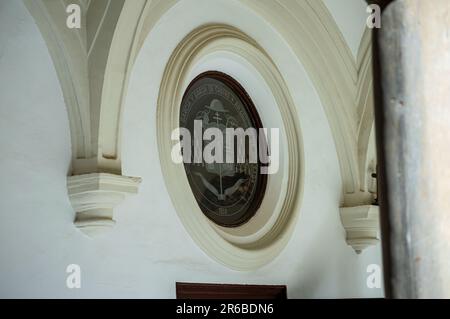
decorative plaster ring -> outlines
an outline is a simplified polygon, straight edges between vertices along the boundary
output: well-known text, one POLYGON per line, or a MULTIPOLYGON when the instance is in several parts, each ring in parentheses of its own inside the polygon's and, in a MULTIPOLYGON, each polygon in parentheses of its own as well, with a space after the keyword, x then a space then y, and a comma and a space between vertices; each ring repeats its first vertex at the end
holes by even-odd
POLYGON ((192 238, 206 253, 219 262, 233 269, 240 270, 249 270, 257 268, 269 262, 277 256, 287 243, 294 228, 302 193, 304 163, 301 135, 296 108, 281 74, 266 52, 251 38, 235 28, 224 25, 206 25, 195 30, 185 37, 174 51, 166 67, 160 87, 157 110, 157 130, 158 148, 162 170, 167 188, 179 217, 192 238), (210 222, 202 213, 190 189, 182 164, 174 164, 171 159, 171 133, 179 124, 179 113, 182 97, 189 80, 188 75, 202 57, 216 51, 226 51, 237 55, 249 62, 259 73, 270 88, 282 118, 287 144, 286 158, 287 167, 283 181, 286 192, 281 192, 273 216, 277 216, 276 220, 269 219, 258 225, 254 225, 261 232, 251 240, 239 242, 239 231, 231 232, 210 222))

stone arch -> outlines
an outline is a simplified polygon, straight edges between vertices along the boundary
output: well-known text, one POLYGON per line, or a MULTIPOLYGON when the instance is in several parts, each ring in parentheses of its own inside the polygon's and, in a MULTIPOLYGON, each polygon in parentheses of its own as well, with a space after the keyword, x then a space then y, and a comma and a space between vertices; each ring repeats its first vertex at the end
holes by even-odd
MULTIPOLYGON (((279 0, 271 1, 238 0, 266 19, 274 27, 289 44, 307 71, 320 97, 328 118, 333 134, 340 164, 344 195, 349 195, 351 203, 362 201, 366 203, 371 200, 365 194, 361 194, 364 182, 363 167, 371 124, 373 120, 371 86, 372 75, 370 70, 371 60, 370 39, 371 32, 365 31, 356 63, 335 21, 322 1, 310 0, 291 2, 279 0), (360 113, 360 109, 366 110, 360 113)), ((148 34, 160 18, 173 6, 177 4, 177 0, 162 1, 158 0, 146 1, 142 8, 142 13, 131 45, 130 64, 134 61, 148 34)), ((121 16, 125 21, 131 20, 128 16, 136 15, 136 5, 124 6, 121 16)), ((344 196, 344 207, 347 196, 344 196)), ((120 32, 118 27, 116 32, 120 32)))
MULTIPOLYGON (((122 174, 121 153, 121 119, 123 102, 126 95, 129 75, 144 41, 154 25, 179 1, 169 0, 97 1, 97 11, 102 14, 101 22, 91 30, 91 24, 83 24, 88 31, 69 32, 65 25, 64 1, 24 0, 35 19, 47 43, 60 79, 68 108, 71 127, 73 157, 72 174, 103 173, 122 174), (88 71, 91 64, 88 47, 89 33, 96 33, 95 39, 101 43, 103 51, 101 57, 105 62, 103 68, 96 71, 101 77, 100 81, 92 81, 88 71)), ((370 33, 366 32, 356 63, 334 19, 322 1, 312 0, 293 1, 273 0, 236 0, 249 8, 268 22, 288 44, 306 70, 320 97, 332 131, 339 160, 343 189, 342 206, 370 205, 372 198, 365 189, 367 147, 373 120, 371 106, 370 40, 370 33)), ((78 1, 88 19, 94 2, 78 1)))

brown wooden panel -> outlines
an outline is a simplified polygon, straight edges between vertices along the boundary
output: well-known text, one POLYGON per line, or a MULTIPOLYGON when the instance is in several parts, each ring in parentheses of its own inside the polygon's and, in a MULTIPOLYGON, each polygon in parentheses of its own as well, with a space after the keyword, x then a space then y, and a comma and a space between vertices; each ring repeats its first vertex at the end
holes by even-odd
POLYGON ((280 285, 248 285, 226 284, 211 284, 189 283, 182 283, 176 282, 176 291, 177 299, 287 299, 287 291, 286 286, 280 285))

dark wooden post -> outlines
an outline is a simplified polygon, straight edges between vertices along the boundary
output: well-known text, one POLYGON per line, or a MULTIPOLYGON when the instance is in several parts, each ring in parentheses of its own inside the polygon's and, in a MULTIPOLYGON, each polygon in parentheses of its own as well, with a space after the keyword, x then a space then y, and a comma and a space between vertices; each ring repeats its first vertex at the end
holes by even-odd
MULTIPOLYGON (((372 53, 374 84, 374 102, 375 108, 374 112, 376 132, 377 150, 377 163, 378 201, 380 208, 380 221, 382 244, 383 260, 384 285, 386 298, 392 298, 391 276, 390 239, 390 226, 388 212, 388 200, 389 200, 386 180, 385 157, 384 141, 385 137, 384 132, 384 120, 382 96, 383 96, 381 85, 382 76, 380 68, 378 34, 380 29, 374 28, 372 39, 372 53)), ((388 5, 394 0, 367 0, 368 4, 375 4, 380 6, 382 13, 388 5)))

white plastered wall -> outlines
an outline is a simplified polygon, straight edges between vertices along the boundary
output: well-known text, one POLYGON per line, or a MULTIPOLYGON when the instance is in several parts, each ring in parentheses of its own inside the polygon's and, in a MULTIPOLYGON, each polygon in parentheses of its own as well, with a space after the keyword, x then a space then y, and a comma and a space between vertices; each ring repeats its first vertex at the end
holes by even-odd
POLYGON ((366 12, 367 4, 365 0, 323 0, 324 3, 335 20, 335 21, 339 28, 356 60, 361 39, 363 35, 366 24, 365 24, 369 14, 366 12))
MULTIPOLYGON (((287 284, 289 297, 381 297, 382 289, 368 289, 366 285, 366 267, 370 264, 380 264, 380 247, 370 248, 358 257, 345 242, 345 233, 341 225, 338 207, 342 189, 338 162, 330 129, 318 96, 301 65, 278 34, 254 13, 232 1, 221 1, 213 8, 204 0, 193 10, 186 1, 179 3, 164 16, 148 37, 134 67, 125 108, 123 132, 123 174, 143 177, 139 195, 131 198, 116 210, 117 227, 107 237, 90 240, 73 227, 73 211, 67 199, 66 176, 70 159, 70 139, 66 110, 56 75, 45 45, 32 19, 20 1, 6 0, 0 3, 0 157, 2 178, 0 182, 0 297, 120 297, 174 298, 176 281, 234 283, 287 284), (155 115, 159 84, 168 58, 179 41, 194 28, 208 22, 220 22, 236 26, 257 40, 271 56, 284 76, 298 110, 304 143, 305 161, 305 180, 303 197, 296 228, 288 245, 272 263, 252 272, 236 272, 216 263, 196 246, 181 224, 166 191, 160 168, 156 142, 155 115), (66 289, 66 266, 72 263, 80 264, 82 271, 82 289, 66 289)), ((235 75, 246 87, 246 74, 252 71, 242 64, 234 68, 235 75)), ((247 88, 256 101, 262 97, 257 89, 247 88)), ((211 67, 220 59, 205 64, 211 67)))

